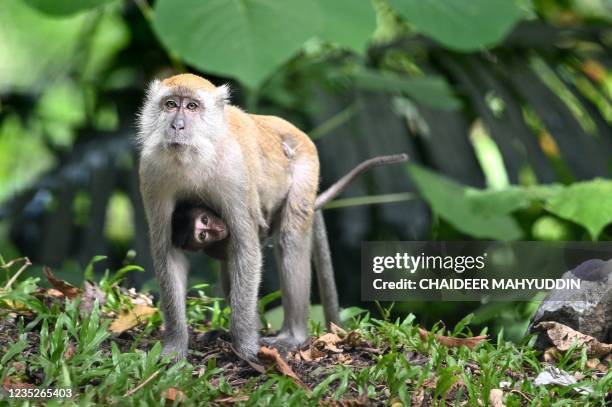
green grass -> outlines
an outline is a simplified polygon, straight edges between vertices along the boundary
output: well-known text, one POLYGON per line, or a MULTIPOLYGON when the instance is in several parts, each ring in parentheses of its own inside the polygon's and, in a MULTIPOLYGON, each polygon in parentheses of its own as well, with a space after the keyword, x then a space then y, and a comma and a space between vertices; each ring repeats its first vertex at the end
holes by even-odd
MULTIPOLYGON (((603 406, 607 395, 612 389, 612 371, 598 378, 586 366, 586 353, 578 347, 562 353, 556 365, 570 373, 580 372, 584 377, 577 385, 593 388, 592 394, 581 394, 571 387, 533 385, 533 379, 544 367, 540 353, 533 349, 534 338, 526 338, 520 343, 505 341, 502 334, 474 347, 446 348, 431 337, 424 341, 420 337, 412 315, 394 321, 373 319, 369 313, 352 308, 345 313, 353 315, 345 324, 345 329, 356 331, 367 344, 366 350, 347 354, 366 364, 345 365, 338 363, 311 362, 310 369, 294 369, 310 387, 306 390, 289 377, 270 371, 263 376, 252 372, 238 384, 229 381, 227 372, 216 357, 208 358, 203 366, 183 361, 176 363, 162 357, 160 344, 157 340, 161 318, 156 314, 144 325, 133 331, 129 338, 113 336, 108 330, 111 317, 131 302, 119 286, 119 279, 108 274, 98 283, 108 299, 101 308, 96 302, 91 312, 79 313, 79 300, 52 301, 38 292, 38 277, 15 282, 9 290, 0 290, 0 380, 29 383, 39 388, 71 388, 74 394, 73 398, 46 400, 47 405, 172 405, 164 397, 169 388, 180 389, 186 405, 221 404, 229 399, 239 405, 317 405, 321 402, 368 400, 375 404, 412 403, 422 400, 428 405, 487 405, 491 389, 503 388, 505 406, 577 405, 584 406, 603 406)), ((207 297, 204 292, 205 286, 198 286, 198 295, 188 300, 188 315, 192 325, 203 329, 227 327, 229 310, 217 299, 207 297)), ((461 337, 471 335, 468 316, 450 332, 434 328, 439 333, 461 337)), ((0 405, 28 403, 0 395, 0 405)))

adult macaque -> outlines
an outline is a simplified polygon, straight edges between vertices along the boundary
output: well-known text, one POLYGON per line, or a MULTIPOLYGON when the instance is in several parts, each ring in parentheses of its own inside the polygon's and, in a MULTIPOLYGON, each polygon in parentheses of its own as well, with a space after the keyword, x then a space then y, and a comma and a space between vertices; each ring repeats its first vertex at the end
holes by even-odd
MULTIPOLYGON (((337 300, 329 256, 322 214, 315 211, 315 205, 330 199, 335 193, 333 187, 317 199, 316 195, 319 179, 319 165, 316 147, 306 135, 290 123, 278 117, 248 114, 228 103, 228 87, 216 87, 207 80, 193 74, 181 74, 150 84, 139 119, 140 173, 141 192, 149 226, 153 263, 159 283, 165 324, 164 353, 183 359, 187 352, 188 336, 185 312, 186 285, 188 262, 180 247, 190 243, 182 236, 173 233, 173 224, 181 224, 181 205, 188 203, 199 209, 186 211, 188 219, 199 218, 201 223, 194 226, 192 233, 197 233, 196 241, 209 239, 208 233, 228 234, 225 248, 220 246, 222 260, 220 278, 226 298, 232 309, 230 331, 235 351, 244 358, 255 359, 259 346, 257 299, 262 267, 261 238, 272 237, 275 241, 279 267, 284 317, 282 329, 276 337, 265 338, 265 344, 290 349, 306 340, 311 277, 310 267, 313 221, 315 225, 314 263, 330 266, 322 272, 319 285, 324 297, 336 301, 326 307, 326 319, 338 314, 337 300), (208 228, 202 217, 209 210, 207 220, 215 222, 216 228, 208 228)), ((358 167, 350 173, 361 171, 358 167)))
POLYGON ((257 304, 262 264, 260 236, 275 236, 285 319, 280 334, 265 341, 268 345, 294 348, 306 339, 311 277, 310 267, 311 235, 316 195, 319 179, 319 163, 316 147, 306 135, 290 123, 277 117, 248 114, 228 103, 228 87, 216 87, 207 80, 190 73, 154 81, 150 86, 139 118, 140 172, 141 193, 149 226, 153 261, 159 283, 165 324, 164 353, 172 353, 178 358, 186 357, 188 341, 185 307, 186 285, 188 263, 183 252, 172 244, 172 216, 178 202, 194 201, 207 205, 224 220, 230 232, 227 244, 227 260, 222 262, 220 279, 232 310, 230 332, 235 352, 248 359, 255 359, 260 346, 257 304))

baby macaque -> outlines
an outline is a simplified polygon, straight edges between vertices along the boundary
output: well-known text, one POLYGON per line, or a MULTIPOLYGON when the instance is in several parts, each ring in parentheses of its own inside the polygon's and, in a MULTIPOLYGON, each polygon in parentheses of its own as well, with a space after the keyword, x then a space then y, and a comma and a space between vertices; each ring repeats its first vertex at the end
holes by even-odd
POLYGON ((227 226, 224 221, 208 208, 186 204, 177 205, 172 217, 172 244, 176 247, 190 251, 201 251, 213 258, 220 260, 227 260, 227 243, 229 234, 227 226))

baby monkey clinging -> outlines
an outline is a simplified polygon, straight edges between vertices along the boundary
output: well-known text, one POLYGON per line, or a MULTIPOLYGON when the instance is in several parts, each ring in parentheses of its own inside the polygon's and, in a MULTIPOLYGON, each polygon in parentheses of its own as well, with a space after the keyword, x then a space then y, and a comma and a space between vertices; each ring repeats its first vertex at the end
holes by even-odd
POLYGON ((172 244, 176 247, 190 251, 201 251, 213 258, 220 260, 227 260, 227 243, 229 232, 224 222, 213 212, 210 209, 188 203, 179 203, 174 212, 172 218, 172 244))

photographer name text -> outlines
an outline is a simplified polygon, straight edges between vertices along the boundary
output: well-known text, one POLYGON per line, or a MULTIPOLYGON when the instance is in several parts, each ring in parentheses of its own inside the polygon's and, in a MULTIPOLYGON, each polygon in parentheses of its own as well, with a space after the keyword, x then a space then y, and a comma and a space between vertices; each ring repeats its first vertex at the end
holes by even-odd
POLYGON ((580 279, 495 279, 471 278, 461 279, 457 278, 451 279, 432 279, 424 278, 417 281, 404 278, 396 281, 386 281, 382 279, 374 279, 372 283, 375 290, 484 290, 538 290, 565 289, 576 290, 580 289, 580 279))

